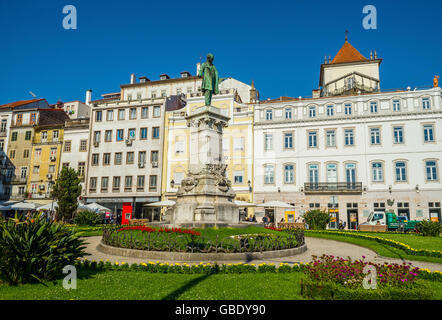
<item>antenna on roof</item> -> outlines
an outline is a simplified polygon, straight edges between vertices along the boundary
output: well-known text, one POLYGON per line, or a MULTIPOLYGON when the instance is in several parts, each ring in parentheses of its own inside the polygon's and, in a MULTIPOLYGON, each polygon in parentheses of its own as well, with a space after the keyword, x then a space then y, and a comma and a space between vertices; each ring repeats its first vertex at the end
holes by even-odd
POLYGON ((34 98, 38 97, 31 91, 29 91, 30 96, 31 94, 34 98))

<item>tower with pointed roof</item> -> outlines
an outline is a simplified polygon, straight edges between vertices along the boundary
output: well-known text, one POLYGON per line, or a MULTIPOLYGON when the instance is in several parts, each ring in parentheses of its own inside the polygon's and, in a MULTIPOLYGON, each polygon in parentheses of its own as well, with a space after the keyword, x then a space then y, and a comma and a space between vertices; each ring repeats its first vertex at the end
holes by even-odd
POLYGON ((364 56, 348 42, 348 36, 346 31, 345 42, 334 58, 330 61, 321 64, 319 86, 321 89, 321 96, 334 96, 376 92, 380 90, 380 84, 379 69, 382 59, 378 59, 376 54, 368 59, 364 56))

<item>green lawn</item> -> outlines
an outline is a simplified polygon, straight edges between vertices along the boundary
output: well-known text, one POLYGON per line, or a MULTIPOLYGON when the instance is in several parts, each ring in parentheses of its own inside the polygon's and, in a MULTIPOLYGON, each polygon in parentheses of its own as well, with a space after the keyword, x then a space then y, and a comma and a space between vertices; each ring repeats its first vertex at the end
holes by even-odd
POLYGON ((61 299, 65 300, 74 299, 130 299, 169 300, 190 299, 194 300, 231 299, 237 300, 250 299, 264 300, 271 299, 279 300, 286 299, 301 299, 299 283, 303 273, 275 274, 217 274, 213 275, 195 274, 165 274, 149 273, 141 271, 107 271, 94 274, 80 274, 77 283, 77 290, 64 290, 61 280, 44 285, 40 284, 30 284, 14 287, 0 284, 0 299, 61 299))
MULTIPOLYGON (((429 262, 442 263, 442 258, 424 256, 410 255, 406 253, 402 250, 397 248, 371 240, 348 237, 335 234, 329 233, 324 233, 306 234, 307 237, 311 237, 322 238, 339 241, 355 244, 364 247, 368 248, 376 252, 381 256, 409 260, 424 261, 429 262)), ((423 237, 412 234, 401 234, 363 233, 368 235, 384 237, 384 238, 398 241, 409 244, 412 247, 417 249, 422 248, 429 250, 437 250, 431 245, 439 246, 440 244, 441 238, 426 239, 431 237, 423 237), (425 243, 427 247, 418 247, 420 246, 424 246, 425 243), (403 241, 405 238, 407 242, 403 241)))
MULTIPOLYGON (((52 299, 57 300, 82 300, 95 299, 102 300, 115 299, 122 300, 126 299, 139 300, 204 300, 221 299, 242 300, 246 299, 267 300, 298 300, 303 299, 300 294, 300 281, 303 276, 301 272, 282 274, 274 274, 270 273, 256 274, 249 273, 241 274, 217 274, 213 275, 195 274, 162 274, 139 271, 109 271, 94 273, 90 271, 80 271, 76 290, 64 290, 61 279, 44 285, 40 284, 30 284, 19 286, 0 285, 0 300, 25 300, 29 299, 36 300, 52 299)), ((433 299, 442 300, 442 282, 433 282, 427 281, 433 289, 434 294, 433 299)))
POLYGON ((411 233, 404 234, 400 233, 366 233, 362 232, 360 233, 370 235, 380 237, 393 240, 410 245, 413 248, 418 249, 435 250, 442 251, 442 237, 424 237, 424 236, 411 233))

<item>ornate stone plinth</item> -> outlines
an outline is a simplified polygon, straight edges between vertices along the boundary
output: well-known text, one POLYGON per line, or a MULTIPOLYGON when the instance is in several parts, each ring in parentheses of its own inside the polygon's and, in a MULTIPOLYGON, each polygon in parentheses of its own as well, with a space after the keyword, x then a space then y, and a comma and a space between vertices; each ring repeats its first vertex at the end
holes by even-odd
POLYGON ((174 224, 199 225, 204 224, 208 226, 216 225, 221 226, 227 224, 235 224, 239 223, 239 215, 238 208, 234 201, 235 194, 231 188, 230 182, 225 176, 225 172, 227 165, 222 164, 214 165, 209 164, 202 170, 198 173, 193 173, 189 172, 187 177, 181 182, 181 187, 177 193, 177 201, 174 210, 172 220, 174 224))
POLYGON ((222 131, 227 125, 229 118, 221 114, 218 108, 211 106, 205 106, 196 109, 187 119, 188 126, 191 127, 190 155, 189 168, 186 178, 181 181, 181 185, 177 193, 177 198, 171 220, 172 225, 189 226, 222 226, 239 223, 239 211, 237 206, 234 202, 235 194, 232 189, 230 181, 226 177, 226 171, 227 165, 222 162, 222 131))

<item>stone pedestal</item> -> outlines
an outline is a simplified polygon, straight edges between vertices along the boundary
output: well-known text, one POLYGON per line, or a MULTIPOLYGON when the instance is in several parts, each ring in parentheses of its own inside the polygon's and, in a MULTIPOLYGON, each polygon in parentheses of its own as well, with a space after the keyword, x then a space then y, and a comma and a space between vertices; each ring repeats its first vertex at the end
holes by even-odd
POLYGON ((205 106, 196 109, 192 114, 187 117, 187 124, 191 128, 190 139, 190 150, 189 169, 186 177, 182 180, 181 185, 177 193, 177 200, 173 210, 171 223, 175 225, 186 226, 221 226, 239 223, 239 211, 237 206, 234 202, 235 194, 231 187, 231 183, 225 176, 227 165, 223 163, 222 148, 222 136, 223 128, 227 126, 229 118, 221 114, 218 108, 211 106, 205 106))

